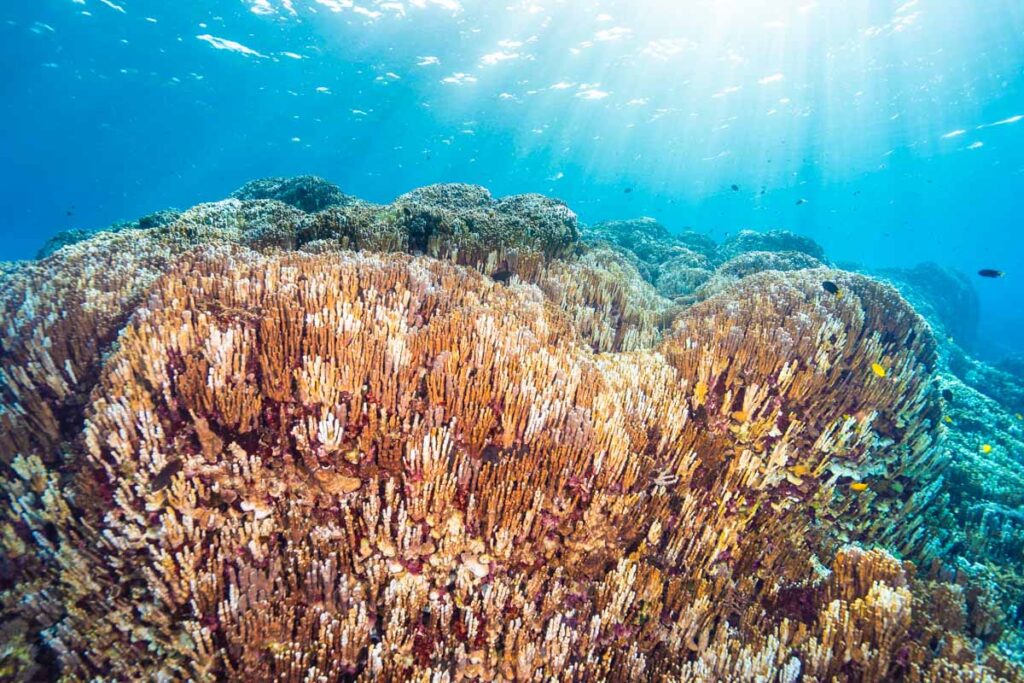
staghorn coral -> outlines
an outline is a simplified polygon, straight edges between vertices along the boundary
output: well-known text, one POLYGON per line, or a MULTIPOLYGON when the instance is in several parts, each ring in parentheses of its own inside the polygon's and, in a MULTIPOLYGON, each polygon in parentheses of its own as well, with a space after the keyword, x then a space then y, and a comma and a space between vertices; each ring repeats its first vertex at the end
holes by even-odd
POLYGON ((621 255, 597 249, 562 261, 502 250, 509 277, 496 277, 427 256, 354 254, 326 237, 304 243, 310 253, 289 252, 305 219, 276 201, 233 202, 192 210, 171 228, 93 238, 18 271, 1 298, 8 323, 0 349, 2 478, 3 620, 10 638, 0 656, 4 674, 24 679, 58 670, 67 680, 460 680, 1021 680, 1021 672, 992 651, 1001 617, 986 593, 965 577, 936 572, 924 578, 886 552, 847 545, 876 543, 915 557, 928 542, 920 519, 935 495, 930 480, 946 462, 936 445, 940 408, 932 376, 937 354, 926 326, 892 289, 859 275, 828 272, 847 294, 839 300, 820 289, 820 271, 760 273, 684 311, 671 308, 621 255))

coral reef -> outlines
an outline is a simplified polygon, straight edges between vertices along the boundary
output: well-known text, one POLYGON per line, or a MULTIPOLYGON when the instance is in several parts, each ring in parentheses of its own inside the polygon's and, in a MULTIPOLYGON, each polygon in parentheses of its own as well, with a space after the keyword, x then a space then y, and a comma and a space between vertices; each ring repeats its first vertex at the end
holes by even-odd
POLYGON ((120 232, 126 230, 140 230, 161 227, 171 224, 179 218, 181 212, 174 209, 165 209, 132 221, 120 221, 99 230, 71 229, 59 232, 47 241, 37 253, 36 258, 41 259, 68 245, 77 243, 90 238, 101 232, 120 232))
POLYGON ((43 246, 36 252, 36 258, 39 259, 46 257, 65 246, 83 241, 94 235, 96 231, 81 229, 62 230, 46 241, 43 246))
POLYGON ((267 178, 251 181, 232 194, 233 198, 244 200, 272 200, 279 201, 307 213, 315 213, 333 206, 344 206, 354 203, 355 199, 344 194, 336 185, 316 176, 300 176, 292 178, 267 178))
POLYGON ((476 186, 447 184, 430 186, 400 196, 391 207, 412 251, 479 267, 486 266, 491 272, 508 270, 508 264, 500 263, 516 252, 530 252, 548 257, 564 256, 573 252, 579 237, 576 215, 562 202, 539 195, 517 195, 495 201, 487 190, 476 186))
POLYGON ((1011 375, 1019 381, 1024 381, 1024 354, 1015 354, 1003 358, 995 364, 996 368, 1011 375))
POLYGON ((689 257, 685 256, 680 259, 673 258, 664 264, 660 269, 655 284, 659 293, 668 298, 673 298, 683 297, 692 293, 711 279, 715 273, 707 268, 691 265, 692 261, 689 257))
POLYGON ((2 286, 6 280, 19 272, 28 262, 26 261, 0 261, 0 286, 2 286))
POLYGON ((966 274, 932 263, 923 263, 912 268, 879 270, 878 274, 896 284, 907 299, 930 323, 937 334, 947 337, 952 336, 959 346, 970 349, 974 343, 977 333, 979 314, 979 302, 977 293, 966 274))
POLYGON ((607 221, 583 229, 582 239, 591 246, 607 245, 621 253, 635 265, 641 277, 653 284, 661 295, 684 305, 689 305, 722 291, 744 276, 768 270, 793 270, 822 267, 824 257, 822 248, 810 239, 785 231, 777 230, 764 233, 745 230, 733 236, 720 246, 708 237, 692 231, 673 234, 651 217, 631 220, 607 221))
MULTIPOLYGON (((674 305, 643 277, 636 262, 681 270, 718 261, 677 243, 630 257, 609 230, 595 246, 581 245, 575 215, 559 202, 532 195, 495 200, 482 187, 444 184, 412 192, 383 207, 359 201, 310 211, 272 197, 232 199, 191 208, 170 225, 126 233, 102 233, 10 271, 0 293, 6 326, 0 341, 0 640, 0 673, 14 680, 296 680, 1019 681, 1024 671, 1003 655, 1012 585, 992 581, 999 555, 1018 552, 1012 538, 978 545, 973 566, 943 562, 928 520, 950 502, 939 475, 954 470, 942 442, 944 409, 937 347, 927 325, 892 287, 862 275, 826 269, 728 268, 729 285, 686 308, 674 305), (843 289, 840 298, 820 287, 824 277, 843 289)), ((972 513, 967 499, 958 503, 981 529, 1016 523, 1008 512, 972 513)), ((244 192, 284 192, 279 180, 244 192)))
POLYGON ((784 230, 772 230, 765 232, 759 232, 751 230, 742 230, 725 241, 720 248, 719 252, 724 261, 748 252, 801 252, 819 261, 824 261, 825 257, 823 248, 812 239, 784 230))
POLYGON ((944 359, 951 373, 973 389, 993 399, 1012 412, 1021 412, 1024 408, 1024 383, 1016 376, 1006 371, 975 359, 954 343, 950 342, 944 355, 944 359))
MULTIPOLYGON (((727 290, 735 283, 750 275, 767 271, 792 271, 824 267, 822 262, 802 252, 792 251, 773 252, 769 251, 752 251, 739 254, 719 265, 699 286, 692 289, 681 301, 688 303, 696 302, 727 290)), ((821 275, 822 279, 827 279, 828 275, 821 275)))
POLYGON ((787 271, 823 267, 823 263, 819 260, 802 252, 794 251, 749 251, 734 257, 719 266, 716 270, 716 275, 733 280, 738 280, 753 274, 770 270, 787 271))
MULTIPOLYGON (((674 236, 661 224, 651 217, 631 220, 601 222, 583 231, 583 239, 591 243, 604 242, 613 245, 638 260, 641 273, 650 282, 657 283, 665 270, 709 269, 717 247, 710 239, 692 232, 674 236)), ((672 292, 687 281, 685 277, 666 273, 664 290, 660 285, 658 290, 672 292)))

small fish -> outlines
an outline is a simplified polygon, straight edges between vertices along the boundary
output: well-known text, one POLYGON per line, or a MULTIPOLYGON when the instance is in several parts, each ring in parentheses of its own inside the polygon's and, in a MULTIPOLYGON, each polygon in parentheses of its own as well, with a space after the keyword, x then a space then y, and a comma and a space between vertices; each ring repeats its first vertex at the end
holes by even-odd
POLYGON ((623 190, 625 194, 629 194, 632 193, 633 189, 632 187, 627 187, 623 190))
POLYGON ((991 278, 1000 278, 1004 277, 1005 273, 1001 271, 994 269, 982 269, 978 271, 978 275, 982 277, 991 278))
POLYGON ((151 481, 150 486, 152 492, 157 492, 167 487, 172 481, 175 475, 179 473, 183 467, 183 462, 179 457, 168 462, 157 474, 151 481))
POLYGON ((947 415, 943 417, 943 421, 947 423, 948 424, 952 424, 953 422, 952 418, 947 415))
POLYGON ((746 411, 738 410, 740 411, 735 411, 730 415, 733 419, 740 422, 746 422, 749 416, 746 411))
POLYGON ((887 373, 886 369, 878 363, 872 363, 871 368, 872 372, 878 377, 882 378, 886 377, 887 373))
POLYGON ((825 291, 829 293, 837 296, 841 296, 841 292, 838 286, 834 282, 830 281, 822 281, 822 287, 825 291))
POLYGON ((1023 415, 1020 413, 1016 413, 1015 415, 1018 420, 1024 420, 1024 415, 1023 415))
POLYGON ((795 204, 799 206, 799 205, 803 205, 808 203, 808 200, 806 199, 801 198, 796 201, 795 204))
POLYGON ((511 278, 513 274, 510 270, 506 269, 502 269, 494 272, 491 277, 494 281, 500 283, 507 283, 511 278))
POLYGON ((807 475, 810 471, 808 467, 804 465, 796 465, 791 468, 791 472, 796 476, 801 477, 807 475))
POLYGON ((990 444, 986 443, 982 444, 980 449, 983 454, 988 454, 992 452, 992 447, 990 444))
POLYGON ((953 394, 951 390, 947 388, 948 389, 943 389, 941 394, 943 399, 947 402, 953 402, 953 394))
POLYGON ((739 191, 740 189, 740 187, 736 184, 732 184, 731 186, 731 190, 734 191, 739 191))
POLYGON ((869 487, 867 483, 861 482, 854 482, 850 484, 850 489, 855 492, 862 492, 867 491, 869 487))

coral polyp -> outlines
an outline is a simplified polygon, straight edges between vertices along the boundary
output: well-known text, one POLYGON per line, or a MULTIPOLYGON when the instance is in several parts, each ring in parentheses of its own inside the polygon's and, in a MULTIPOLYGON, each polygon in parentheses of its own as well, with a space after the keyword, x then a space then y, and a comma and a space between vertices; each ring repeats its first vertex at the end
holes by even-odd
POLYGON ((940 358, 929 327, 893 288, 865 276, 821 267, 754 273, 683 309, 660 296, 615 250, 578 243, 574 214, 536 196, 505 201, 447 186, 404 196, 391 208, 369 210, 365 204, 292 207, 261 196, 188 210, 169 226, 94 236, 13 272, 4 285, 0 449, 2 455, 4 672, 15 679, 255 681, 424 680, 933 681, 1021 680, 1022 672, 997 648, 1006 618, 984 583, 942 565, 927 521, 947 458, 940 447, 942 408, 934 380, 940 358), (348 251, 357 218, 365 235, 391 235, 387 250, 348 251), (294 235, 318 220, 315 247, 296 252, 294 235), (821 281, 836 282, 844 297, 822 290, 821 281), (323 228, 326 213, 347 232, 323 228))

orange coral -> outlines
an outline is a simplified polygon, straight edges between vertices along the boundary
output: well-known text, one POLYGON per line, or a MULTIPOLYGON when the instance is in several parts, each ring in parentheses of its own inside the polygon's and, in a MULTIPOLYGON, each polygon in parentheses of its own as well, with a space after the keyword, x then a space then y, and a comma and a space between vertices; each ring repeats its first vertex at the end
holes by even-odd
POLYGON ((920 472, 937 464, 932 446, 939 411, 928 379, 934 352, 926 327, 892 290, 860 276, 827 272, 847 294, 840 300, 820 290, 821 270, 758 275, 678 315, 669 334, 653 349, 670 309, 651 289, 585 260, 541 261, 500 252, 515 277, 502 284, 474 270, 424 256, 250 251, 221 226, 204 236, 189 221, 147 236, 119 264, 111 255, 127 246, 118 235, 76 245, 25 272, 3 299, 12 320, 3 351, 2 488, 11 502, 0 538, 13 571, 3 613, 40 633, 68 679, 479 680, 842 680, 961 680, 1021 674, 975 647, 968 622, 949 612, 975 598, 956 588, 933 589, 887 553, 844 547, 847 542, 882 543, 910 553, 924 541, 913 519, 929 497, 920 472), (935 651, 920 639, 940 628, 950 631, 950 646, 935 651), (874 482, 869 492, 852 496, 839 485, 864 478, 874 482), (885 379, 870 372, 875 361, 890 369, 885 379), (221 244, 186 249, 215 235, 221 244))

